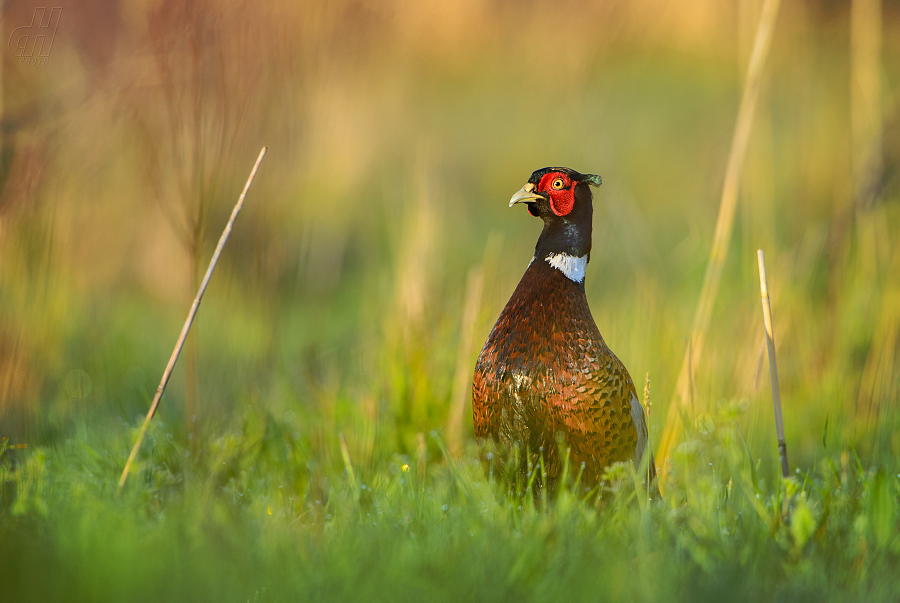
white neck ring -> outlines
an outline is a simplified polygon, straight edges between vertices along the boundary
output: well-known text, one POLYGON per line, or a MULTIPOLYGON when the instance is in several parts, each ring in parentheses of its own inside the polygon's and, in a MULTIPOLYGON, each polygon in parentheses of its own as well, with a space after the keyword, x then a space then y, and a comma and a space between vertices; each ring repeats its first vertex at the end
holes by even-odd
POLYGON ((580 283, 584 281, 588 256, 576 257, 563 253, 548 254, 545 259, 550 265, 563 273, 566 277, 575 282, 580 283))

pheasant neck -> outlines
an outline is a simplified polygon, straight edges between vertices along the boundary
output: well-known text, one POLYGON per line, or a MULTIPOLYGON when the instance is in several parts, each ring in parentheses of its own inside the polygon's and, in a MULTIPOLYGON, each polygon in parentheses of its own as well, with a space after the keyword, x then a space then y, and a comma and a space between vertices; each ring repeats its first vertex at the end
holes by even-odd
POLYGON ((589 260, 591 248, 591 210, 589 206, 578 211, 573 211, 574 216, 545 220, 544 226, 535 248, 535 258, 549 263, 552 267, 561 272, 569 279, 577 283, 584 283, 586 265, 589 260))

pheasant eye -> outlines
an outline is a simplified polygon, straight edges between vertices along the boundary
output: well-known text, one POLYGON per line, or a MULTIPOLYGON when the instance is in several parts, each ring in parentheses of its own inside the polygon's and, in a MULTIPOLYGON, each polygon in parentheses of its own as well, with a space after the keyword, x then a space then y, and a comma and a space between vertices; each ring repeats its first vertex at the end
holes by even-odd
POLYGON ((565 184, 562 178, 557 178, 551 183, 552 187, 556 190, 560 190, 564 188, 565 184))

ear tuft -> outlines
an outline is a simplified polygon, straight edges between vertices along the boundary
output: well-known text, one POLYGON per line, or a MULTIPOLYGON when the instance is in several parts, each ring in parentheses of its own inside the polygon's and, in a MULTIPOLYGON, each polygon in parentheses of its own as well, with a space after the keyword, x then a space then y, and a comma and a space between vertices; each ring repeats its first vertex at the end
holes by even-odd
POLYGON ((589 174, 585 174, 583 181, 593 186, 598 187, 603 183, 599 175, 589 174))

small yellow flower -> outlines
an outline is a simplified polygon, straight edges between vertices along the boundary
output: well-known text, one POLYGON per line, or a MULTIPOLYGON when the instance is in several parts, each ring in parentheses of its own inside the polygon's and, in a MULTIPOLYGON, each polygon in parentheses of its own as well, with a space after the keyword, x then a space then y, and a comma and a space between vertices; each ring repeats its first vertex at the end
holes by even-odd
POLYGON ((403 464, 401 468, 403 472, 408 472, 409 470, 409 465, 407 464, 403 464))
POLYGON ((272 506, 268 506, 267 508, 269 516, 273 514, 271 507, 272 506))

